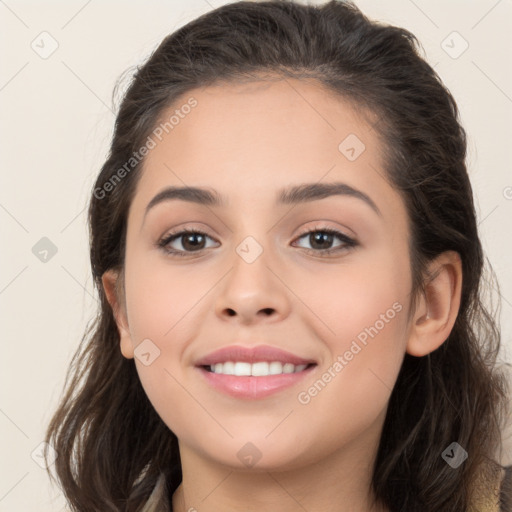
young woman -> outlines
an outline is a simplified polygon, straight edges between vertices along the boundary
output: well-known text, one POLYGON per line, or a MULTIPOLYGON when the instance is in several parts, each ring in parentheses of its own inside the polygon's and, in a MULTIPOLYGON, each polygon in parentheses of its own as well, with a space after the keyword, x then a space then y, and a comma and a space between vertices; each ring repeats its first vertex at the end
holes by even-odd
POLYGON ((73 361, 67 391, 48 428, 47 441, 57 450, 56 473, 73 511, 254 511, 451 512, 511 510, 506 471, 500 464, 500 430, 508 413, 506 380, 496 364, 499 336, 494 317, 482 304, 483 256, 465 161, 466 138, 454 99, 429 64, 419 55, 417 38, 404 29, 369 21, 352 3, 332 1, 316 8, 287 1, 231 3, 208 13, 169 35, 136 73, 119 109, 111 150, 93 189, 89 211, 92 270, 102 306, 73 361))

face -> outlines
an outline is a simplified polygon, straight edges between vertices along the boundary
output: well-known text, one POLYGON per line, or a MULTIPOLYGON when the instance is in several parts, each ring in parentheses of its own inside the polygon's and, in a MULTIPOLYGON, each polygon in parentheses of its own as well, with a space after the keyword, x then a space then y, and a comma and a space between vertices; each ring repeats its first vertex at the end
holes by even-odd
MULTIPOLYGON (((411 282, 406 209, 398 193, 384 177, 382 144, 369 122, 346 101, 326 92, 317 84, 294 80, 215 86, 193 90, 169 110, 166 120, 192 96, 198 103, 169 128, 147 155, 128 216, 124 280, 125 324, 120 343, 124 357, 134 357, 140 380, 154 408, 184 446, 203 458, 240 469, 247 454, 258 458, 257 469, 285 468, 319 461, 335 451, 349 450, 371 432, 378 432, 406 350, 411 282), (235 345, 250 349, 264 345, 285 351, 311 364, 306 369, 287 375, 241 377, 213 374, 196 365, 216 350, 235 345), (159 195, 166 188, 199 187, 221 198, 218 204, 159 195), (289 194, 291 188, 310 185, 335 186, 339 188, 323 194, 289 194), (184 229, 200 232, 188 236, 184 229)), ((269 354, 256 360, 278 362, 281 356, 269 354)))

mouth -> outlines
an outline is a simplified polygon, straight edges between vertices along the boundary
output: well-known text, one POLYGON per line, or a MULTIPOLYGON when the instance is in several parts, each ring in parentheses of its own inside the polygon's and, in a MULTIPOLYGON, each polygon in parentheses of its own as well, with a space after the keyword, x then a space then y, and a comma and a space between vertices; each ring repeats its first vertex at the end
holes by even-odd
POLYGON ((245 376, 260 377, 264 377, 272 375, 276 375, 298 373, 317 365, 316 363, 302 364, 295 365, 291 363, 286 363, 279 361, 262 361, 253 363, 245 362, 238 362, 228 361, 223 363, 221 362, 210 365, 201 365, 200 367, 209 372, 222 375, 232 375, 240 377, 245 376))
POLYGON ((296 365, 277 361, 258 361, 253 363, 229 361, 212 365, 201 365, 195 367, 207 384, 220 393, 239 399, 248 400, 255 400, 262 399, 294 386, 316 370, 317 364, 313 363, 296 365))

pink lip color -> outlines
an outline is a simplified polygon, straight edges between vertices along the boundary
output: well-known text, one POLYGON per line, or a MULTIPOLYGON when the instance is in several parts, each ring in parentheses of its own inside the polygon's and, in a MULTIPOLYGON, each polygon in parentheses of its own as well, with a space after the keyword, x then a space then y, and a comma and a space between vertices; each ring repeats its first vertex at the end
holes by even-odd
POLYGON ((292 386, 297 383, 312 371, 317 365, 308 367, 302 371, 294 373, 283 374, 264 376, 241 376, 218 374, 209 371, 202 367, 196 367, 211 386, 218 390, 236 398, 249 399, 260 399, 292 386))

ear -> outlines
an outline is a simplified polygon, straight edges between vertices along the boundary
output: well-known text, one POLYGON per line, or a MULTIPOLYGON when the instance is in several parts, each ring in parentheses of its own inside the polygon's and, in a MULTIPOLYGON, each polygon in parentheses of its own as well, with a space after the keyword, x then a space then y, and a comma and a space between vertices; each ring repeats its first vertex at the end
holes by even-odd
POLYGON ((119 277, 119 273, 113 270, 108 270, 103 274, 102 279, 103 287, 108 301, 113 311, 114 316, 120 336, 120 345, 121 351, 124 357, 130 359, 134 358, 134 348, 131 337, 128 324, 126 312, 119 297, 118 289, 119 289, 117 285, 119 277))
POLYGON ((430 263, 428 270, 429 275, 428 280, 425 284, 425 293, 419 298, 415 313, 411 321, 409 337, 406 350, 410 355, 421 357, 435 350, 444 343, 449 336, 455 322, 460 306, 462 283, 462 266, 460 256, 456 251, 448 251, 441 254, 430 263))

